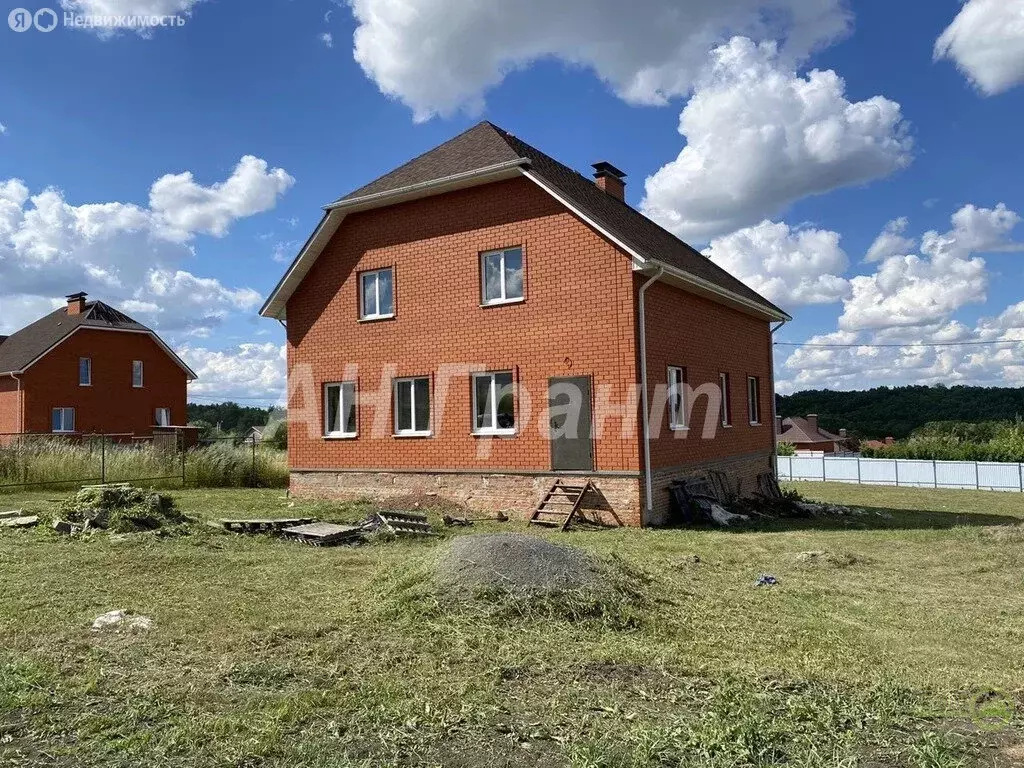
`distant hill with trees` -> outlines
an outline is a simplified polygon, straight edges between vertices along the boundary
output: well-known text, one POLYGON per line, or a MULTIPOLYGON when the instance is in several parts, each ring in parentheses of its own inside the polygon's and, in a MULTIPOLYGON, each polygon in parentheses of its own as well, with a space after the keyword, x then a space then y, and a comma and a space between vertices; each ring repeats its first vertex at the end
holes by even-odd
POLYGON ((930 422, 957 422, 1014 421, 1024 416, 1024 388, 997 388, 935 385, 927 386, 881 387, 863 391, 808 390, 777 397, 777 413, 784 417, 818 414, 820 427, 833 432, 845 427, 851 435, 864 439, 881 439, 889 435, 899 439, 908 437, 916 429, 930 422))
POLYGON ((204 404, 188 403, 188 420, 190 424, 207 429, 213 429, 219 425, 221 432, 227 435, 243 436, 247 434, 252 427, 260 427, 265 425, 274 409, 245 406, 240 405, 234 402, 226 402, 215 404, 204 404))

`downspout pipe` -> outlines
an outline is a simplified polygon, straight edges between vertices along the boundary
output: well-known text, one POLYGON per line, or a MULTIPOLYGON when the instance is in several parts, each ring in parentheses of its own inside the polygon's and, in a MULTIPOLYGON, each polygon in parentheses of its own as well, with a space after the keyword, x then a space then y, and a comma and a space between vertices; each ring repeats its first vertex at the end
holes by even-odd
POLYGON ((774 328, 770 328, 769 363, 770 368, 772 385, 771 414, 771 423, 772 445, 771 453, 772 459, 772 469, 773 473, 777 473, 777 453, 778 437, 775 433, 777 426, 777 409, 775 387, 774 350, 774 334, 785 325, 787 321, 782 319, 774 328))
POLYGON ((639 353, 641 388, 643 443, 645 495, 645 508, 641 520, 642 528, 647 525, 653 514, 653 476, 651 464, 650 433, 650 417, 648 385, 646 331, 645 295, 648 288, 664 275, 664 267, 658 267, 656 272, 640 287, 638 294, 639 353))

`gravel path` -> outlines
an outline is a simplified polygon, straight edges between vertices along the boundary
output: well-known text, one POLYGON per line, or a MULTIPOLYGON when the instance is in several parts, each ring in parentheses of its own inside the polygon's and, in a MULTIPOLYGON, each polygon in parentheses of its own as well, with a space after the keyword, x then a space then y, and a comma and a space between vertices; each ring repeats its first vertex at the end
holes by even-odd
POLYGON ((498 588, 517 592, 540 593, 597 586, 600 577, 595 562, 581 550, 554 544, 533 535, 501 533, 458 536, 440 555, 436 569, 436 579, 444 588, 459 592, 476 588, 498 588))

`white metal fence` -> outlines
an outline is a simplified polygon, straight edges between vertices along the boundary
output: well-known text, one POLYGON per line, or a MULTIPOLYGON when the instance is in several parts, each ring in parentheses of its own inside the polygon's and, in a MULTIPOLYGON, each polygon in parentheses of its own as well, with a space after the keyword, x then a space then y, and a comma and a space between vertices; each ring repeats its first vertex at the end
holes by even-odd
POLYGON ((1024 492, 1024 464, 1014 463, 896 459, 824 456, 780 456, 776 458, 779 480, 823 481, 895 486, 1024 492))

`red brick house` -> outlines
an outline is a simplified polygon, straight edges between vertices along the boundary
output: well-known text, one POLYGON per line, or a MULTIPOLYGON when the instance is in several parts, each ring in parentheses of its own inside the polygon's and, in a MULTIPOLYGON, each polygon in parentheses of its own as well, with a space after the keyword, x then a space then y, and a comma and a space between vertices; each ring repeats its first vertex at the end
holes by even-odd
POLYGON ((774 470, 772 326, 790 316, 625 203, 623 173, 607 163, 596 163, 595 183, 486 121, 328 206, 322 220, 260 312, 287 324, 291 487, 297 495, 351 497, 427 492, 455 498, 477 508, 529 513, 555 478, 594 482, 605 515, 631 525, 659 524, 668 520, 670 480, 712 468, 726 470, 750 492, 757 474, 774 470))
POLYGON ((67 296, 67 305, 9 336, 0 338, 0 435, 31 433, 152 435, 155 427, 186 423, 187 384, 197 376, 153 331, 101 301, 87 302, 84 292, 67 296))
POLYGON ((810 414, 805 417, 776 417, 776 438, 778 443, 787 443, 793 445, 797 451, 810 451, 832 453, 848 450, 850 442, 844 428, 837 434, 829 432, 819 427, 817 414, 810 414))

